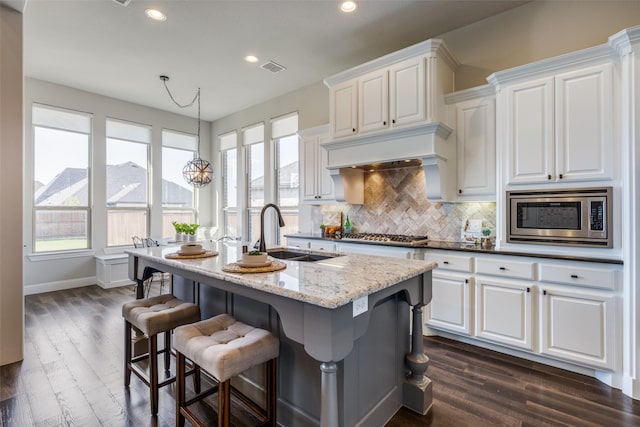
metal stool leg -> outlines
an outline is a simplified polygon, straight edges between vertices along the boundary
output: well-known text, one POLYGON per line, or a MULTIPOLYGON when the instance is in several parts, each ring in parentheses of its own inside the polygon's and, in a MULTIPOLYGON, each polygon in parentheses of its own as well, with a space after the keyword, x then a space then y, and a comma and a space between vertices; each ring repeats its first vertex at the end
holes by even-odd
POLYGON ((158 400, 159 394, 158 385, 157 342, 157 335, 150 335, 149 338, 149 384, 150 392, 151 414, 156 416, 158 409, 158 400))
POLYGON ((124 325, 125 325, 124 336, 124 350, 125 354, 124 361, 124 384, 127 388, 130 385, 131 373, 130 365, 132 356, 132 333, 131 335, 132 326, 129 322, 125 320, 124 325))

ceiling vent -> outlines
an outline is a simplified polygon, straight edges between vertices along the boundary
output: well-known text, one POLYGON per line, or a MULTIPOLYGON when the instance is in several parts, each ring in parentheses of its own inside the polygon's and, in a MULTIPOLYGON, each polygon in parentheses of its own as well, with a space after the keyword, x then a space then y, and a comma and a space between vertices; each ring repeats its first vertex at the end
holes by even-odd
POLYGON ((261 65, 260 68, 269 71, 273 73, 278 73, 287 69, 283 66, 278 64, 271 60, 261 65))
POLYGON ((121 5, 126 7, 132 1, 130 0, 112 0, 115 2, 121 5))

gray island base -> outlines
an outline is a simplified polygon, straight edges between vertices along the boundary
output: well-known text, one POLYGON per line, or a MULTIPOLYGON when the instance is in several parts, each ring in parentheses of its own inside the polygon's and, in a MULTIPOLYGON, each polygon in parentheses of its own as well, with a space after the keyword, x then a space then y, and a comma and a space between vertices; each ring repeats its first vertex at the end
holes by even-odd
MULTIPOLYGON (((225 312, 246 323, 272 331, 281 340, 278 367, 278 424, 282 426, 382 426, 403 406, 424 415, 432 406, 432 383, 425 375, 429 359, 424 353, 422 334, 422 308, 431 300, 431 270, 436 266, 431 262, 349 254, 315 262, 285 261, 287 268, 278 272, 251 274, 226 273, 221 270, 224 265, 238 260, 241 256, 239 248, 232 244, 213 243, 209 249, 220 252, 217 257, 179 260, 165 258, 166 254, 176 252, 178 247, 158 247, 129 250, 129 277, 139 283, 147 267, 174 274, 173 293, 182 299, 199 303, 203 319, 225 312)), ((237 378, 234 385, 253 398, 263 399, 263 372, 256 368, 237 378)))

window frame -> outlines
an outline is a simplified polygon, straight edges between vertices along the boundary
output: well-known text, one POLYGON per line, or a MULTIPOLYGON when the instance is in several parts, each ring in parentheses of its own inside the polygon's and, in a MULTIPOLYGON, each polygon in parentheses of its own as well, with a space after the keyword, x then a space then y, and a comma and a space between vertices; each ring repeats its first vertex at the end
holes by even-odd
MULTIPOLYGON (((164 162, 165 156, 165 148, 170 149, 179 150, 192 153, 192 159, 197 158, 197 135, 166 128, 163 128, 161 134, 162 136, 161 151, 162 162, 164 162), (172 134, 186 137, 193 138, 193 146, 186 146, 190 143, 180 144, 167 144, 165 134, 172 134)), ((162 214, 161 221, 162 236, 163 240, 167 238, 171 239, 175 234, 174 232, 167 236, 164 235, 168 226, 165 222, 165 216, 173 213, 186 216, 190 214, 190 220, 180 222, 198 223, 199 213, 199 192, 197 187, 192 186, 193 191, 192 198, 192 207, 167 207, 163 198, 160 202, 162 214)), ((162 172, 160 179, 160 184, 162 187, 164 180, 164 165, 163 163, 162 172)))
MULTIPOLYGON (((283 216, 290 215, 296 215, 298 218, 298 230, 288 230, 287 233, 299 232, 300 196, 300 166, 299 139, 297 133, 299 129, 298 121, 299 117, 297 112, 293 112, 288 114, 271 119, 272 128, 271 142, 273 147, 274 157, 273 163, 274 173, 274 200, 279 207, 283 216), (295 137, 295 141, 298 151, 298 186, 296 192, 298 196, 298 202, 296 206, 291 205, 283 206, 280 202, 280 165, 279 148, 280 140, 291 137, 295 137), (285 121, 295 117, 295 131, 293 128, 287 129, 277 129, 277 121, 285 121)), ((282 228, 278 228, 275 235, 277 244, 281 244, 283 235, 282 228)), ((286 224, 285 228, 290 228, 286 224)))
POLYGON ((145 216, 145 231, 141 237, 145 238, 149 236, 151 227, 151 203, 154 183, 151 171, 152 167, 151 161, 152 157, 152 140, 153 130, 151 126, 131 121, 107 117, 105 119, 105 170, 108 165, 107 160, 109 148, 109 143, 111 140, 136 144, 144 144, 146 148, 146 207, 140 207, 133 206, 111 207, 108 204, 108 183, 109 179, 105 171, 105 216, 106 220, 105 229, 106 234, 105 243, 105 248, 115 248, 132 245, 131 238, 134 236, 129 236, 123 243, 113 244, 109 244, 109 220, 111 212, 124 212, 129 211, 140 212, 144 212, 145 216), (149 137, 148 141, 138 141, 115 136, 109 136, 107 128, 110 121, 148 129, 149 137))
POLYGON ((226 236, 237 239, 242 238, 237 234, 241 225, 239 222, 239 196, 241 189, 238 180, 238 169, 240 164, 241 152, 238 146, 238 134, 236 130, 218 135, 220 151, 220 161, 221 165, 220 172, 220 196, 220 204, 222 215, 222 227, 221 231, 222 237, 226 236), (230 207, 225 204, 226 199, 224 193, 228 180, 226 172, 226 160, 225 153, 231 150, 236 150, 236 175, 235 179, 236 183, 236 195, 235 206, 230 207), (230 232, 229 225, 229 217, 234 214, 236 218, 236 229, 234 235, 230 232))
POLYGON ((92 216, 93 180, 92 171, 93 149, 93 127, 94 115, 86 112, 33 102, 31 106, 31 129, 32 133, 31 144, 31 184, 32 188, 31 201, 31 236, 32 254, 37 257, 46 257, 57 254, 70 254, 89 251, 93 251, 93 236, 92 231, 93 227, 92 216), (35 200, 36 190, 35 186, 36 180, 36 128, 48 129, 87 136, 87 206, 67 206, 63 205, 49 206, 37 206, 35 200), (37 236, 37 212, 51 212, 53 211, 86 212, 86 247, 82 248, 42 250, 37 250, 38 243, 37 236), (52 125, 36 124, 33 118, 35 108, 52 110, 85 117, 89 121, 87 132, 52 125))

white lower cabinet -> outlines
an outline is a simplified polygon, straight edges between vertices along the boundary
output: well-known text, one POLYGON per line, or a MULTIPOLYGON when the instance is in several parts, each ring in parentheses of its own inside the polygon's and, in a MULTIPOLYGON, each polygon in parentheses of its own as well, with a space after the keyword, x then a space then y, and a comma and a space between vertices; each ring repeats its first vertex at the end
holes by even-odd
POLYGON ((468 276, 453 274, 434 274, 432 280, 432 298, 430 303, 426 307, 424 320, 427 326, 438 329, 442 329, 467 335, 473 334, 471 319, 472 296, 471 291, 472 279, 468 276))
POLYGON ((560 287, 542 286, 539 296, 541 341, 541 353, 554 357, 597 368, 615 369, 615 352, 616 332, 614 315, 615 311, 615 300, 611 293, 594 291, 576 290, 566 287, 560 287))
POLYGON ((532 317, 533 313, 531 293, 532 287, 529 282, 502 279, 483 276, 476 276, 475 290, 476 312, 476 336, 488 340, 531 351, 533 350, 532 327, 532 317))

